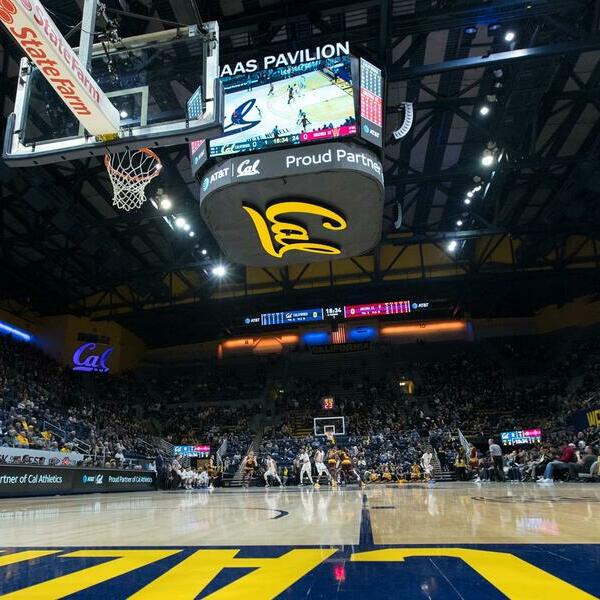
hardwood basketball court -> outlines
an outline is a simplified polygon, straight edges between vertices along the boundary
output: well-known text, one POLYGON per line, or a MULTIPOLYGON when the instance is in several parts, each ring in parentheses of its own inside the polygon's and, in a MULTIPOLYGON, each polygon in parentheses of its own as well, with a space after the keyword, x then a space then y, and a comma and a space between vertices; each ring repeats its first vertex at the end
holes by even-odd
POLYGON ((476 484, 442 483, 338 490, 302 488, 129 493, 9 500, 0 502, 0 538, 6 550, 0 556, 0 589, 6 598, 57 598, 82 593, 88 598, 161 598, 187 598, 298 597, 327 598, 337 594, 350 598, 378 597, 431 598, 592 598, 600 594, 597 570, 600 559, 598 512, 600 493, 594 485, 476 484))

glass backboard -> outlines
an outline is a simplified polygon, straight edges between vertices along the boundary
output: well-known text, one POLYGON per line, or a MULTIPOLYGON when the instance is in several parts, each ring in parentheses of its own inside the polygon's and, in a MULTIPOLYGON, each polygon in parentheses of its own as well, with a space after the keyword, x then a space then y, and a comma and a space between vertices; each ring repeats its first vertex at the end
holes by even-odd
POLYGON ((31 165, 75 159, 104 154, 108 147, 112 152, 143 147, 156 147, 187 143, 200 138, 209 139, 222 133, 223 109, 223 95, 219 79, 218 26, 216 22, 204 23, 211 34, 210 40, 194 26, 133 37, 105 46, 98 44, 93 46, 90 73, 120 114, 120 129, 117 140, 101 141, 87 132, 37 68, 26 58, 22 59, 15 109, 8 122, 4 146, 4 158, 10 164, 31 165), (188 116, 187 105, 192 96, 195 100, 195 114, 188 116))

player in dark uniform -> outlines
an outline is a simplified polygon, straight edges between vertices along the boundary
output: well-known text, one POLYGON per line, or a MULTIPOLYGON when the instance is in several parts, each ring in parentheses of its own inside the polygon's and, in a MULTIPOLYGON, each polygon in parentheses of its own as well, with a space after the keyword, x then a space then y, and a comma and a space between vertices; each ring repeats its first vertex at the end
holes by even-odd
POLYGON ((339 464, 338 457, 338 452, 336 447, 332 447, 334 448, 330 448, 327 454, 327 467, 331 477, 332 485, 333 486, 337 485, 338 468, 339 464))
POLYGON ((274 96, 274 86, 272 82, 270 82, 269 85, 268 96, 274 96))
POLYGON ((348 483, 351 475, 358 481, 360 488, 364 487, 364 483, 363 483, 361 478, 354 466, 348 450, 345 447, 339 454, 341 473, 341 475, 345 483, 348 483))
POLYGON ((252 479, 255 470, 257 466, 257 462, 255 457, 253 451, 250 451, 244 459, 244 465, 243 470, 242 483, 244 487, 248 487, 252 479))
POLYGON ((305 113, 301 119, 301 121, 303 132, 306 132, 307 125, 311 123, 307 118, 307 117, 305 113))
POLYGON ((295 99, 294 94, 294 89, 292 85, 289 85, 288 88, 288 100, 287 104, 289 105, 291 102, 291 101, 295 99))

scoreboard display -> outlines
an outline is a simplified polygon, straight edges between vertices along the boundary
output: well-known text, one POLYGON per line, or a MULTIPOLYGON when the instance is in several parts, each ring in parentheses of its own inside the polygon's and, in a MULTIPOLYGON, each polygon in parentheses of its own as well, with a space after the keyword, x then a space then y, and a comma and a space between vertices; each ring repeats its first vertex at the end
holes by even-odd
POLYGON ((324 308, 318 308, 316 309, 312 309, 288 311, 262 314, 260 318, 261 325, 283 325, 309 322, 322 321, 324 318, 324 308))
POLYGON ((333 410, 335 407, 335 402, 333 397, 331 396, 327 396, 322 398, 322 406, 323 410, 333 410))
POLYGON ((381 70, 362 58, 360 60, 360 106, 361 128, 361 137, 367 141, 381 147, 383 146, 383 80, 381 70))
POLYGON ((192 458, 208 458, 210 455, 210 445, 177 445, 173 447, 175 456, 181 455, 182 456, 192 458))
POLYGON ((259 325, 263 326, 284 325, 324 321, 328 320, 366 318, 393 315, 407 315, 413 313, 418 313, 432 309, 432 302, 426 301, 395 300, 391 301, 366 304, 339 306, 283 311, 268 313, 263 313, 259 316, 248 316, 244 318, 244 325, 259 325))
POLYGON ((509 445, 532 444, 541 442, 541 435, 542 437, 541 429, 537 428, 536 429, 520 430, 516 431, 504 432, 501 433, 501 441, 503 445, 509 445))
POLYGON ((344 307, 344 317, 347 319, 379 316, 403 314, 411 313, 411 302, 408 300, 400 300, 402 301, 397 301, 369 304, 353 305, 344 307))

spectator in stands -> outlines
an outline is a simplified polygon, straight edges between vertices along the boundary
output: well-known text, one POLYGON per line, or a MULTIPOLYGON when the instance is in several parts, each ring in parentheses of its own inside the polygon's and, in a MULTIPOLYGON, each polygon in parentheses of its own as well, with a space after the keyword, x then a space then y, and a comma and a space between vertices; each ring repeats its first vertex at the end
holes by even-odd
POLYGON ((562 445, 562 452, 558 457, 548 463, 544 472, 544 475, 537 481, 540 483, 553 483, 555 471, 569 470, 569 464, 576 462, 577 458, 575 452, 576 446, 573 442, 568 444, 562 445))
POLYGON ((598 462, 598 457, 591 446, 587 445, 581 453, 578 449, 576 453, 576 462, 568 464, 570 476, 573 479, 578 480, 578 473, 589 473, 592 466, 598 462))

